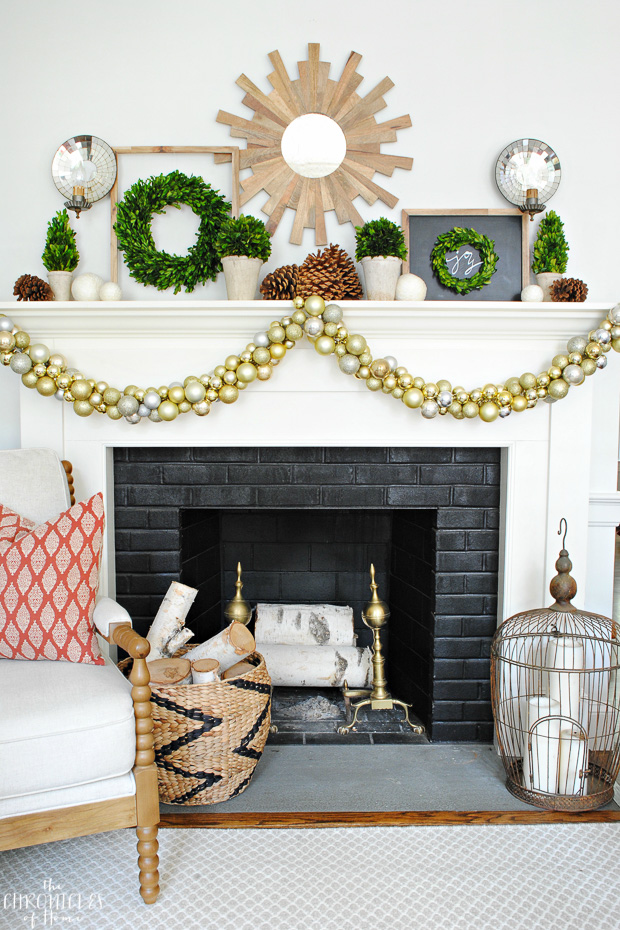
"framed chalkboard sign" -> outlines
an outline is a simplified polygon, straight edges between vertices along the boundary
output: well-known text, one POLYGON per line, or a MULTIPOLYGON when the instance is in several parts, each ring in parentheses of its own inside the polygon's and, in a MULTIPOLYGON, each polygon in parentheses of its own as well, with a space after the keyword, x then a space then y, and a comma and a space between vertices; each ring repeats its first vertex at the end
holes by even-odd
POLYGON ((402 211, 402 224, 409 257, 403 264, 403 271, 416 274, 427 283, 427 300, 519 301, 522 288, 529 283, 529 249, 528 232, 529 216, 516 209, 417 210, 406 209, 402 211), (443 279, 455 278, 454 286, 445 286, 434 271, 432 253, 442 253, 443 279), (467 290, 467 282, 485 279, 484 271, 489 265, 488 253, 496 255, 492 262, 493 271, 488 282, 475 289, 467 290), (452 233, 456 229, 471 230, 473 243, 463 241, 463 237, 455 234, 446 240, 438 238, 452 233), (441 250, 441 242, 451 240, 458 242, 458 247, 452 251, 441 250))

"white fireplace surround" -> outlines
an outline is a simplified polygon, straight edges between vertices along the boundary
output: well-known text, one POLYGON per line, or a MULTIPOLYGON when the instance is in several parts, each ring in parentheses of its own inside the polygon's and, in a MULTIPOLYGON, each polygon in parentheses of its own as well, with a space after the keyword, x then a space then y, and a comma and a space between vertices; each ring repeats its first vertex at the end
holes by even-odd
MULTIPOLYGON (((288 353, 268 382, 251 384, 232 407, 217 403, 205 419, 189 413, 170 423, 112 421, 105 416, 76 417, 69 404, 20 388, 21 445, 25 448, 48 446, 73 463, 77 493, 84 498, 103 488, 106 495, 107 531, 102 593, 114 594, 113 446, 490 446, 502 449, 499 621, 521 610, 540 606, 550 600, 548 586, 562 541, 557 533, 561 516, 568 520, 567 544, 578 584, 577 606, 610 616, 612 609, 615 526, 620 523, 620 495, 617 490, 620 359, 611 351, 608 366, 554 405, 540 402, 535 409, 487 424, 481 421, 455 421, 450 415, 429 421, 390 398, 369 392, 361 381, 341 374, 334 358, 320 357, 306 340, 288 353)), ((156 386, 211 371, 229 355, 242 351, 253 335, 292 310, 286 301, 225 302, 172 299, 165 302, 0 304, 0 309, 33 337, 60 352, 85 375, 123 389, 129 383, 156 386)), ((432 380, 444 378, 469 389, 530 371, 544 371, 573 334, 587 334, 613 304, 494 304, 471 301, 373 304, 341 301, 348 330, 366 335, 374 357, 391 354, 413 374, 432 380)))

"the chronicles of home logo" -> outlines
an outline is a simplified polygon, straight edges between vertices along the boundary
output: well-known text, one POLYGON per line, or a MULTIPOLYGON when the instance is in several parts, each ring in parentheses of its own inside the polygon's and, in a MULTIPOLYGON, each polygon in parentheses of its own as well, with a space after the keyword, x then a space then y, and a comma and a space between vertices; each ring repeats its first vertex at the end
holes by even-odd
POLYGON ((0 899, 0 909, 7 915, 12 911, 18 923, 34 928, 50 927, 63 924, 87 923, 88 915, 103 908, 103 899, 99 893, 67 892, 59 885, 53 883, 49 878, 43 881, 43 891, 38 893, 12 892, 5 892, 0 899))

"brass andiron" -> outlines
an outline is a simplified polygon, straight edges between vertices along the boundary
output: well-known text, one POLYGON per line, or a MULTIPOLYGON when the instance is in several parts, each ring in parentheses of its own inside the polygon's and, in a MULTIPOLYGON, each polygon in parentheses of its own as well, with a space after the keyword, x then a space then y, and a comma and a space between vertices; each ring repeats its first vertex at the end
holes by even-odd
POLYGON ((385 674, 385 659, 383 655, 380 631, 386 624, 390 614, 387 604, 378 597, 374 564, 370 564, 370 572, 372 597, 362 612, 362 621, 373 631, 373 680, 371 689, 349 689, 346 680, 342 689, 348 718, 352 707, 355 711, 352 721, 347 725, 338 728, 338 733, 345 736, 356 724, 359 711, 362 707, 368 707, 372 710, 392 710, 395 705, 404 708, 406 722, 418 735, 424 732, 423 726, 413 724, 409 718, 409 705, 392 697, 387 689, 387 680, 385 674), (351 699, 363 698, 352 706, 351 699))
POLYGON ((246 625, 250 622, 252 614, 252 609, 248 602, 244 599, 241 593, 243 585, 241 578, 242 569, 240 561, 238 562, 237 569, 237 580, 235 584, 236 592, 232 600, 227 603, 224 609, 224 616, 228 622, 236 621, 246 625))

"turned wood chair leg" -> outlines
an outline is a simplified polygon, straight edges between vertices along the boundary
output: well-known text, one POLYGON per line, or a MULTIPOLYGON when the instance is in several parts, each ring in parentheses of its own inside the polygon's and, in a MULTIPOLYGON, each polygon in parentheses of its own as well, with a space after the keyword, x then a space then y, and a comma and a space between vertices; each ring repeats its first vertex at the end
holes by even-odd
POLYGON ((136 830, 138 841, 137 845, 140 887, 140 893, 146 904, 154 903, 158 896, 160 890, 158 868, 159 864, 157 835, 159 827, 155 826, 143 827, 138 826, 136 830))

